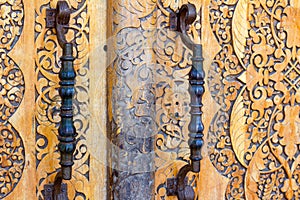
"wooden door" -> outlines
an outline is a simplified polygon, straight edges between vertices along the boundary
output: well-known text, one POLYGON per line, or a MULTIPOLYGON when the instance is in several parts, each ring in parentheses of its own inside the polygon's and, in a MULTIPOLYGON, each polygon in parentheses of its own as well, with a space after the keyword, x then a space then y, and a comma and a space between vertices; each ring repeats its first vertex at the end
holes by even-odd
POLYGON ((164 199, 177 199, 166 195, 166 179, 176 176, 180 167, 188 162, 189 152, 188 145, 189 101, 187 76, 190 69, 191 59, 191 51, 183 46, 178 33, 169 30, 169 12, 176 12, 184 3, 192 3, 196 5, 198 16, 194 25, 190 27, 190 34, 196 43, 203 43, 206 78, 206 91, 203 100, 203 106, 205 129, 205 146, 202 150, 203 157, 200 175, 191 175, 190 184, 194 186, 198 199, 299 199, 299 74, 300 70, 299 59, 300 46, 299 33, 300 0, 212 0, 194 1, 152 0, 126 1, 121 0, 112 2, 110 15, 112 15, 112 35, 117 35, 115 46, 118 54, 113 66, 116 72, 114 78, 115 82, 111 83, 112 97, 119 97, 113 101, 112 109, 113 135, 116 145, 125 152, 115 151, 113 161, 123 172, 113 174, 114 182, 113 196, 117 199, 147 198, 164 199), (140 127, 150 127, 151 133, 140 127), (152 141, 153 151, 147 147, 152 141), (152 157, 155 162, 150 162, 148 157, 152 157), (149 182, 154 177, 155 181, 149 182))
MULTIPOLYGON (((201 174, 190 174, 189 184, 194 187, 197 199, 299 199, 299 85, 300 77, 299 52, 300 43, 299 34, 300 0, 204 0, 200 1, 150 0, 127 1, 123 0, 67 0, 73 11, 67 38, 75 44, 75 67, 77 71, 75 103, 75 125, 78 131, 73 177, 68 183, 69 199, 177 199, 166 195, 166 180, 176 176, 179 169, 189 160, 188 138, 189 108, 188 77, 191 61, 191 51, 183 45, 178 33, 169 30, 169 14, 175 12, 185 3, 192 3, 196 5, 198 16, 189 32, 195 43, 203 43, 206 89, 203 99, 203 119, 205 126, 205 145, 202 150, 201 174)), ((57 0, 1 0, 0 5, 1 64, 0 71, 0 165, 0 199, 43 199, 44 184, 53 182, 59 167, 59 153, 57 149, 57 135, 60 101, 58 93, 58 78, 61 50, 57 42, 55 30, 46 28, 46 9, 55 7, 57 0)))
MULTIPOLYGON (((1 37, 0 98, 1 118, 0 123, 1 137, 0 199, 11 199, 15 200, 28 199, 43 199, 44 184, 52 183, 59 168, 59 153, 57 149, 57 133, 58 123, 60 119, 59 115, 60 99, 58 93, 59 82, 58 75, 60 63, 61 50, 57 42, 55 30, 46 28, 46 8, 55 8, 57 1, 48 0, 44 1, 34 0, 5 0, 0 2, 0 33, 1 37)), ((106 123, 105 82, 106 72, 100 66, 105 66, 105 60, 98 55, 105 57, 103 48, 99 49, 101 42, 105 41, 106 30, 105 21, 106 12, 99 13, 99 10, 106 10, 106 1, 101 1, 70 0, 68 2, 73 11, 68 34, 68 40, 74 42, 76 55, 75 67, 77 71, 75 103, 75 126, 77 130, 77 148, 75 152, 75 162, 72 179, 68 183, 69 199, 106 199, 106 152, 105 143, 106 123)))

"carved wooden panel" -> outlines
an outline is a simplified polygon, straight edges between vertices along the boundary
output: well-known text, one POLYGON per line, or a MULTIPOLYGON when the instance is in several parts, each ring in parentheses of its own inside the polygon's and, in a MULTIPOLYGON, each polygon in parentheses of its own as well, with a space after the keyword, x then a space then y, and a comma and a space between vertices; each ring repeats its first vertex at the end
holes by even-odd
MULTIPOLYGON (((129 3, 125 1, 111 1, 112 5, 110 13, 113 17, 111 24, 111 33, 113 44, 109 52, 116 55, 112 58, 113 63, 108 73, 110 77, 109 98, 112 102, 110 106, 110 122, 112 126, 112 141, 114 147, 112 151, 112 184, 113 189, 112 194, 115 199, 150 198, 166 198, 165 185, 166 178, 177 173, 177 169, 188 160, 189 153, 187 141, 188 139, 187 132, 189 104, 187 75, 189 70, 191 52, 182 46, 180 36, 168 29, 170 7, 175 11, 182 3, 177 4, 171 1, 152 1, 142 0, 129 3), (155 182, 153 187, 152 174, 155 170, 155 182), (154 134, 155 138, 151 139, 154 134)), ((193 27, 195 41, 199 41, 199 33, 200 26, 198 17, 197 22, 193 27)), ((197 177, 192 177, 193 185, 197 183, 197 177)))
MULTIPOLYGON (((200 38, 195 37, 201 31, 205 62, 207 92, 204 97, 204 116, 206 140, 206 146, 203 150, 202 170, 199 176, 190 176, 190 184, 194 185, 199 198, 204 199, 299 199, 299 158, 299 65, 299 26, 298 21, 299 3, 295 0, 288 1, 278 0, 265 1, 261 0, 233 0, 229 1, 219 0, 206 0, 202 1, 188 1, 195 4, 199 13, 199 18, 192 28, 191 34, 196 42, 200 42, 200 38)), ((166 195, 166 179, 175 176, 181 166, 188 161, 187 128, 189 117, 189 104, 187 75, 189 70, 191 52, 182 46, 180 38, 177 34, 168 30, 168 17, 171 10, 175 11, 187 1, 139 1, 142 9, 133 4, 121 1, 113 7, 118 13, 122 13, 122 17, 115 17, 119 20, 116 27, 120 27, 120 32, 129 29, 133 33, 132 27, 144 33, 147 28, 156 29, 153 38, 139 37, 142 41, 148 40, 146 47, 151 49, 150 55, 155 54, 155 64, 152 69, 155 100, 155 111, 151 116, 155 117, 156 127, 154 164, 155 168, 155 182, 154 191, 156 199, 175 199, 166 195), (126 14, 130 9, 135 15, 126 14), (155 27, 153 23, 152 17, 155 17, 155 27), (120 12, 120 7, 127 8, 120 12), (144 16, 139 12, 144 10, 144 16)), ((128 95, 124 101, 128 104, 127 108, 131 109, 140 104, 130 104, 134 95, 128 95)), ((130 49, 133 39, 127 39, 126 34, 121 40, 126 48, 130 49)), ((134 60, 128 60, 123 66, 123 73, 128 71, 128 66, 137 65, 134 60)), ((139 85, 130 85, 130 91, 137 91, 140 95, 139 85)), ((146 94, 143 99, 150 104, 153 97, 146 94)), ((114 79, 126 84, 126 81, 118 76, 114 79)), ((126 119, 126 123, 134 123, 135 119, 126 119)), ((115 106, 122 110, 121 105, 115 106)))
POLYGON ((23 73, 18 64, 14 61, 14 57, 9 55, 10 52, 18 41, 23 29, 24 21, 24 6, 22 1, 13 1, 5 0, 0 2, 0 9, 1 13, 0 18, 0 25, 1 29, 0 36, 0 83, 0 147, 0 198, 2 199, 11 193, 15 189, 21 178, 23 173, 25 162, 25 151, 23 141, 23 139, 12 123, 10 123, 10 118, 17 110, 24 96, 25 89, 25 85, 23 73))
MULTIPOLYGON (((106 67, 112 60, 112 68, 108 70, 109 118, 112 128, 112 160, 113 194, 115 199, 138 198, 177 199, 166 195, 166 179, 175 176, 181 166, 188 162, 189 152, 187 142, 189 115, 188 75, 191 52, 182 45, 179 35, 169 30, 168 17, 171 11, 175 11, 184 3, 195 3, 199 15, 191 30, 194 41, 203 43, 206 75, 206 93, 203 100, 206 146, 203 150, 203 158, 200 175, 190 175, 189 183, 194 186, 199 199, 299 199, 299 114, 300 46, 299 31, 300 3, 296 0, 230 0, 176 1, 170 0, 108 1, 111 17, 106 19, 106 1, 95 0, 67 0, 73 10, 68 39, 76 42, 76 67, 78 71, 75 102, 76 127, 79 133, 73 177, 69 185, 70 199, 105 199, 108 192, 106 185, 106 84, 106 67), (107 26, 111 28, 113 51, 103 49, 107 26), (106 64, 105 57, 109 59, 106 64)), ((0 147, 1 151, 0 199, 42 199, 43 185, 52 181, 58 169, 57 135, 59 99, 57 91, 60 49, 57 44, 54 30, 45 28, 45 10, 55 6, 57 1, 4 0, 0 2, 0 61, 0 147)))
MULTIPOLYGON (((180 168, 188 162, 190 152, 188 144, 188 127, 190 119, 190 98, 188 90, 189 83, 188 80, 188 74, 191 68, 191 50, 183 45, 180 34, 169 30, 169 18, 170 12, 177 12, 181 5, 188 2, 162 1, 157 1, 159 9, 158 14, 158 18, 161 23, 157 31, 157 39, 154 47, 156 52, 157 64, 155 69, 156 77, 156 122, 158 127, 155 144, 156 146, 156 155, 155 162, 156 170, 155 189, 156 199, 173 199, 176 197, 168 197, 166 193, 166 182, 167 178, 171 178, 176 176, 180 168)), ((195 42, 200 42, 200 31, 201 27, 200 22, 200 3, 189 1, 195 5, 198 13, 196 21, 191 28, 191 34, 195 42)), ((199 178, 198 174, 194 174, 189 177, 188 184, 195 186, 198 184, 199 178)), ((196 198, 201 198, 196 192, 196 198)))
MULTIPOLYGON (((57 42, 55 30, 46 28, 46 9, 55 7, 57 1, 5 0, 0 2, 0 112, 0 199, 43 199, 43 190, 45 184, 53 182, 56 174, 59 169, 59 153, 57 149, 57 133, 58 123, 60 119, 59 115, 60 99, 58 93, 59 82, 58 75, 60 67, 59 57, 61 56, 61 50, 57 42)), ((106 12, 104 12, 91 20, 89 16, 99 12, 94 8, 96 4, 106 10, 106 2, 82 0, 67 0, 72 10, 70 26, 67 34, 68 40, 73 42, 76 60, 75 67, 77 72, 75 101, 74 105, 75 125, 77 132, 77 148, 75 152, 75 164, 73 168, 73 176, 71 180, 66 182, 68 186, 69 199, 93 199, 106 198, 106 140, 104 136, 106 132, 105 123, 106 117, 105 98, 105 71, 98 68, 99 64, 106 65, 105 60, 97 58, 94 54, 101 55, 106 53, 98 48, 101 43, 95 40, 104 40, 106 36, 105 28, 100 29, 99 21, 106 21, 106 12), (95 76, 90 74, 98 74, 104 78, 102 82, 95 76)))
POLYGON ((152 70, 155 65, 154 51, 151 47, 155 34, 155 14, 156 3, 150 0, 129 2, 121 1, 111 1, 112 6, 110 13, 113 17, 111 26, 113 46, 109 47, 109 53, 113 52, 115 55, 112 59, 112 65, 109 72, 108 80, 114 80, 111 83, 111 106, 112 140, 112 187, 112 199, 153 199, 153 160, 154 156, 153 145, 153 137, 155 129, 155 123, 154 118, 155 108, 154 104, 155 100, 153 85, 154 75, 152 70))
POLYGON ((299 104, 300 100, 299 77, 299 28, 297 24, 299 13, 299 1, 212 1, 210 8, 210 22, 214 34, 222 48, 216 55, 209 75, 209 87, 214 98, 221 107, 211 124, 209 132, 209 156, 216 169, 230 180, 224 193, 225 199, 299 199, 299 181, 298 177, 300 164, 299 159, 299 104))

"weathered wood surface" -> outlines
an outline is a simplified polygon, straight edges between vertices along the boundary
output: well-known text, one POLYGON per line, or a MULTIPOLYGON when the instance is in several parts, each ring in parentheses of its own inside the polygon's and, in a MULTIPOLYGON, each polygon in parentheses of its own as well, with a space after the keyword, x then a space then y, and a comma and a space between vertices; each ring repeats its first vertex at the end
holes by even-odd
MULTIPOLYGON (((195 42, 200 42, 199 31, 203 46, 205 71, 207 75, 203 100, 203 119, 205 126, 205 144, 200 176, 190 176, 191 184, 196 185, 197 197, 203 199, 299 199, 299 83, 299 49, 300 45, 299 0, 279 0, 262 1, 248 0, 204 0, 192 1, 200 12, 191 33, 195 42)), ((110 195, 106 183, 107 149, 106 124, 106 108, 109 122, 115 121, 113 139, 126 143, 133 160, 140 155, 150 155, 146 168, 132 168, 149 173, 143 181, 155 174, 148 188, 155 199, 175 199, 175 197, 166 197, 165 183, 167 178, 174 177, 182 165, 187 163, 189 150, 187 144, 188 136, 189 110, 188 79, 191 52, 182 45, 179 35, 168 30, 168 16, 171 10, 176 11, 185 1, 153 1, 147 0, 131 1, 69 0, 70 5, 78 12, 73 13, 68 39, 76 37, 75 43, 79 46, 75 50, 78 59, 76 65, 78 72, 75 115, 79 136, 74 171, 74 177, 69 185, 70 199, 106 199, 106 195, 110 195), (113 44, 117 38, 117 45, 106 53, 103 48, 104 44, 113 44), (112 63, 121 68, 107 70, 110 79, 106 79, 106 68, 112 63), (122 103, 112 105, 110 99, 123 99, 122 103), (122 141, 119 132, 129 136, 122 141), (106 81, 108 85, 108 102, 106 98, 106 81), (110 9, 109 16, 106 20, 106 8, 110 9), (113 51, 119 48, 121 55, 113 51), (131 114, 120 117, 124 113, 131 114)), ((53 31, 45 28, 45 9, 56 5, 56 1, 7 1, 0 2, 1 8, 0 22, 1 30, 0 56, 1 60, 0 77, 0 124, 1 170, 0 177, 0 199, 41 199, 44 184, 52 182, 58 167, 57 136, 59 99, 57 91, 59 63, 55 62, 61 54, 53 31)), ((140 166, 133 163, 123 164, 129 158, 120 153, 121 166, 140 166)), ((132 184, 132 189, 140 188, 132 184)))
MULTIPOLYGON (((191 177, 192 184, 197 185, 198 197, 204 199, 299 199, 299 183, 298 179, 299 169, 299 86, 299 27, 297 19, 299 15, 299 1, 250 1, 242 0, 238 1, 206 0, 204 1, 188 1, 195 4, 198 10, 202 7, 198 20, 192 28, 191 34, 196 42, 200 42, 198 34, 201 30, 207 78, 206 83, 207 91, 203 98, 206 142, 200 177, 191 177)), ((136 53, 123 67, 125 71, 136 62, 140 51, 138 43, 131 49, 133 42, 140 42, 149 55, 155 54, 154 66, 151 70, 155 99, 155 114, 150 114, 157 124, 155 144, 155 185, 154 190, 156 199, 174 199, 166 196, 165 181, 176 174, 178 170, 188 159, 187 136, 189 101, 187 90, 188 86, 187 76, 191 62, 189 56, 191 52, 183 46, 178 35, 168 29, 169 10, 177 11, 184 1, 152 1, 142 0, 133 2, 121 1, 113 5, 118 32, 129 30, 137 31, 136 36, 122 37, 122 48, 127 48, 136 53), (149 35, 145 34, 146 30, 151 30, 149 35)), ((138 104, 129 100, 127 110, 138 111, 138 104)), ((139 85, 130 84, 129 91, 138 91, 139 85)), ((152 102, 152 95, 144 95, 144 102, 152 102)), ((133 94, 126 97, 134 101, 133 94)), ((126 123, 136 123, 135 118, 126 123)))

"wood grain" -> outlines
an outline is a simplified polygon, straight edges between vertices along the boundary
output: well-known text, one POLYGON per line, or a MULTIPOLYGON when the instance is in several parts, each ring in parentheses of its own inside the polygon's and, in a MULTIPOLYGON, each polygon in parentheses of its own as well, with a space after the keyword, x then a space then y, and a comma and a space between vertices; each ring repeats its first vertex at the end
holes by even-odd
MULTIPOLYGON (((299 199, 300 156, 299 151, 300 54, 299 35, 299 2, 295 0, 246 1, 228 0, 176 1, 172 0, 158 1, 141 0, 133 1, 68 0, 74 11, 68 36, 69 41, 75 37, 78 77, 75 109, 79 136, 73 178, 69 184, 69 199, 105 199, 111 196, 109 188, 115 183, 109 181, 112 174, 107 174, 106 166, 111 167, 111 155, 106 148, 116 144, 126 144, 131 153, 137 151, 142 155, 149 155, 147 165, 136 165, 136 154, 120 154, 116 161, 121 167, 135 166, 129 169, 149 171, 156 175, 150 179, 127 179, 132 180, 143 180, 155 199, 177 199, 166 195, 166 178, 175 177, 180 167, 187 163, 189 158, 188 139, 189 107, 190 99, 187 91, 191 52, 183 45, 178 34, 168 29, 168 19, 170 11, 177 11, 183 3, 194 3, 198 11, 196 22, 191 28, 191 37, 196 42, 203 44, 204 62, 206 75, 205 93, 203 97, 203 119, 205 126, 205 146, 202 150, 201 172, 197 175, 189 174, 189 184, 193 185, 199 199, 299 199), (110 49, 105 53, 104 44, 110 49), (107 68, 111 64, 116 68, 107 68), (150 142, 149 136, 154 136, 150 142)), ((21 15, 7 15, 14 11, 4 8, 8 1, 1 2, 2 15, 0 15, 1 37, 0 54, 2 67, 7 69, 8 65, 21 75, 13 80, 20 92, 15 93, 18 98, 14 101, 0 92, 0 127, 7 127, 15 136, 14 141, 2 134, 0 141, 10 141, 15 150, 23 146, 24 150, 18 150, 19 159, 25 158, 24 167, 14 180, 5 180, 13 186, 0 186, 2 199, 42 199, 43 184, 52 182, 58 169, 57 134, 58 115, 57 110, 60 104, 57 92, 59 63, 55 61, 61 56, 54 31, 45 28, 45 8, 55 7, 56 1, 22 0, 23 8, 24 20, 21 15), (4 35, 9 29, 3 27, 10 16, 18 17, 20 29, 14 29, 14 34, 4 35)), ((2 169, 9 170, 15 161, 0 154, 2 169)), ((0 89, 4 86, 8 72, 0 69, 0 89)), ((137 186, 136 181, 128 181, 133 195, 137 186)), ((119 182, 119 189, 125 185, 119 182)))
MULTIPOLYGON (((17 184, 3 199, 42 199, 43 184, 52 182, 58 168, 57 137, 57 122, 59 118, 57 114, 59 103, 57 96, 57 86, 58 82, 57 75, 59 64, 58 59, 61 52, 57 45, 55 33, 51 30, 45 28, 45 8, 55 7, 56 1, 47 2, 23 0, 25 17, 22 23, 23 31, 15 31, 20 37, 8 54, 20 68, 24 75, 25 91, 23 100, 11 117, 9 122, 19 134, 23 141, 25 157, 24 169, 17 184), (37 96, 46 91, 44 99, 49 98, 41 104, 37 96), (41 134, 45 139, 46 143, 42 144, 37 134, 41 134), (46 104, 51 109, 44 109, 46 104), (34 66, 42 66, 40 69, 34 66), (50 82, 45 84, 45 80, 50 82), (40 128, 41 124, 46 124, 40 128), (41 158, 37 155, 41 153, 41 158), (44 58, 48 56, 49 60, 44 58)), ((105 71, 98 66, 106 66, 106 59, 101 59, 95 54, 105 54, 100 42, 106 39, 106 30, 99 27, 99 21, 106 21, 106 11, 97 16, 99 5, 102 10, 106 10, 106 2, 94 1, 92 5, 87 1, 69 1, 70 5, 81 9, 73 13, 70 25, 77 30, 85 28, 82 32, 70 31, 67 36, 70 41, 75 34, 76 40, 76 66, 78 77, 76 85, 77 89, 75 109, 76 121, 75 125, 79 132, 77 150, 75 154, 75 165, 72 180, 68 182, 70 199, 93 199, 106 198, 106 125, 106 96, 105 71), (90 13, 96 16, 88 23, 90 13), (81 37, 87 33, 91 35, 87 37, 81 37), (91 6, 98 3, 98 7, 91 6)), ((5 187, 1 186, 1 195, 5 195, 5 187)), ((6 15, 1 15, 1 21, 5 20, 6 15)), ((7 47, 1 46, 1 52, 7 47)), ((1 9, 6 3, 1 2, 1 9)), ((15 4, 22 1, 14 1, 15 4)), ((2 165, 6 163, 1 161, 2 165)))

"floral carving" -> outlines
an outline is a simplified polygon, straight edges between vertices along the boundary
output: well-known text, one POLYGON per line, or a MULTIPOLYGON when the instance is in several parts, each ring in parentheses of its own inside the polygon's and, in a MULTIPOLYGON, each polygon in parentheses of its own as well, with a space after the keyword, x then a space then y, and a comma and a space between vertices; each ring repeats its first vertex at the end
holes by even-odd
POLYGON ((0 122, 4 122, 9 119, 10 116, 15 112, 22 100, 24 93, 25 88, 23 75, 21 71, 18 66, 14 63, 14 61, 5 54, 2 54, 2 57, 0 67, 0 112, 2 113, 0 117, 0 122))
POLYGON ((222 108, 216 115, 211 124, 209 134, 209 145, 211 161, 219 172, 230 179, 228 188, 225 192, 226 199, 298 199, 299 189, 299 181, 293 177, 298 173, 299 163, 299 96, 300 92, 299 83, 299 70, 298 49, 299 39, 296 33, 300 30, 297 24, 296 16, 298 16, 299 9, 298 2, 292 0, 288 1, 274 0, 266 2, 262 1, 243 1, 234 2, 214 0, 211 4, 210 11, 210 20, 212 29, 222 48, 215 57, 210 73, 217 78, 209 78, 209 87, 213 96, 222 108), (225 68, 228 58, 237 58, 238 62, 231 62, 230 68, 225 68), (230 85, 235 85, 229 91, 230 85), (215 92, 216 87, 221 90, 215 92), (228 31, 232 27, 233 32, 228 31), (230 48, 234 51, 226 51, 230 48))
POLYGON ((300 36, 297 34, 300 30, 300 23, 298 19, 299 19, 300 15, 300 10, 299 12, 300 7, 289 6, 284 9, 283 13, 287 15, 285 16, 283 16, 282 19, 282 27, 287 33, 287 41, 286 43, 287 47, 291 48, 295 46, 296 47, 300 47, 300 36))
POLYGON ((0 123, 0 161, 1 165, 0 172, 0 197, 3 198, 13 191, 20 179, 22 175, 25 163, 25 152, 23 143, 21 138, 16 130, 12 126, 9 122, 4 124, 0 123))
POLYGON ((22 1, 12 0, 2 0, 0 3, 0 49, 0 111, 0 163, 1 167, 0 172, 0 198, 2 199, 11 193, 19 182, 22 175, 25 163, 25 152, 23 142, 17 130, 15 130, 8 120, 15 113, 21 102, 24 96, 25 86, 23 74, 19 67, 12 58, 8 56, 9 51, 13 48, 18 39, 21 34, 23 25, 23 16, 24 10, 22 1))
MULTIPOLYGON (((299 3, 295 0, 286 1, 282 0, 259 1, 255 0, 212 0, 209 13, 211 28, 221 48, 217 53, 208 74, 208 86, 212 96, 220 106, 209 127, 208 147, 210 159, 218 172, 229 179, 228 185, 224 195, 226 199, 298 199, 299 195, 299 140, 299 75, 299 55, 298 22, 299 3)), ((179 35, 168 29, 168 17, 171 10, 176 11, 184 3, 195 3, 199 11, 199 3, 190 1, 145 1, 129 4, 118 1, 114 5, 114 33, 121 34, 117 43, 118 57, 114 63, 115 74, 113 88, 114 104, 112 109, 116 144, 125 149, 134 149, 137 153, 133 155, 121 154, 115 159, 122 160, 122 166, 134 165, 134 156, 149 152, 142 149, 145 140, 136 140, 137 135, 146 136, 133 128, 146 121, 140 119, 147 116, 150 122, 153 117, 151 103, 155 94, 155 121, 157 125, 157 134, 155 138, 155 199, 166 199, 166 179, 175 176, 178 169, 188 160, 189 152, 187 144, 187 125, 189 120, 187 90, 188 85, 187 76, 189 69, 191 52, 182 45, 179 35), (142 79, 136 72, 143 68, 145 60, 149 61, 152 71, 147 69, 147 79, 142 79), (151 59, 145 59, 146 52, 151 59), (139 80, 140 84, 132 81, 139 80), (136 3, 140 3, 139 10, 136 3), (151 31, 156 28, 156 33, 151 31)), ((130 185, 133 176, 129 173, 115 173, 117 187, 125 182, 130 185)), ((199 25, 195 24, 191 28, 192 36, 199 31, 199 25)), ((134 182, 131 187, 139 188, 134 182)), ((197 177, 191 180, 197 183, 197 177)), ((129 191, 122 186, 123 191, 129 191)), ((197 23, 201 21, 198 16, 197 23)))
POLYGON ((23 2, 19 0, 3 0, 1 1, 0 2, 0 26, 2 30, 0 33, 0 42, 1 40, 0 47, 1 51, 7 51, 11 50, 15 43, 18 39, 22 31, 23 23, 24 11, 23 6, 23 2))

